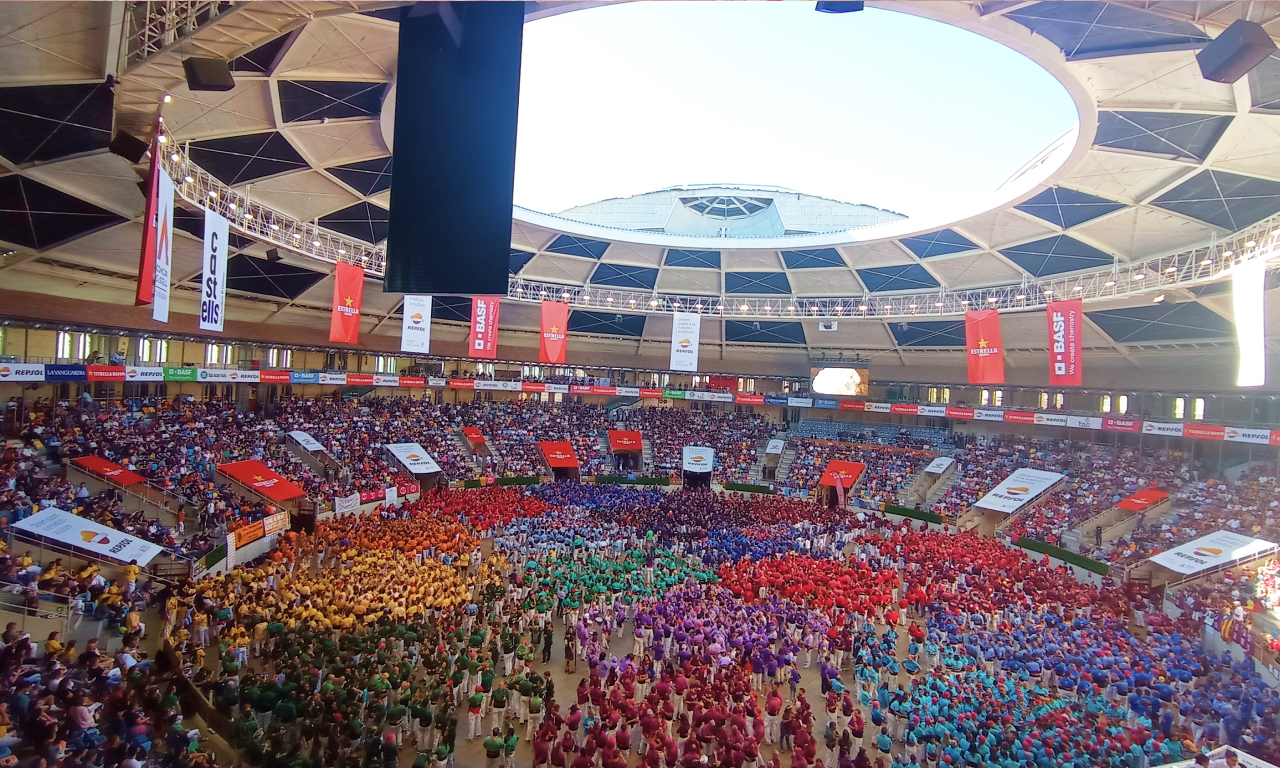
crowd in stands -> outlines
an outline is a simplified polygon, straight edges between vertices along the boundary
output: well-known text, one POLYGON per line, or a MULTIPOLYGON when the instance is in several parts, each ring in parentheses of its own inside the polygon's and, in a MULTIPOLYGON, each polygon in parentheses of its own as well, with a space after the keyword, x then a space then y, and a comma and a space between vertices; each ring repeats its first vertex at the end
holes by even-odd
POLYGON ((497 447, 495 466, 498 476, 524 476, 544 474, 546 470, 539 442, 571 442, 582 475, 606 474, 610 463, 600 443, 600 437, 609 427, 607 411, 601 406, 568 403, 546 404, 530 400, 476 400, 471 402, 439 405, 442 417, 456 430, 468 425, 479 428, 492 448, 497 447))
POLYGON ((652 447, 652 460, 655 473, 661 475, 681 471, 683 447, 692 445, 712 447, 715 451, 714 477, 720 481, 742 483, 750 481, 761 450, 761 442, 771 438, 776 432, 777 426, 764 416, 748 413, 693 410, 675 408, 648 407, 631 409, 623 412, 624 419, 620 428, 640 430, 652 447))
POLYGON ((854 444, 802 439, 791 441, 795 454, 784 482, 787 487, 811 490, 817 486, 830 461, 839 460, 862 463, 866 466, 848 495, 874 502, 899 504, 915 476, 935 457, 935 453, 908 448, 900 449, 862 444, 854 444))
POLYGON ((1003 435, 969 441, 953 455, 960 468, 953 484, 932 506, 932 511, 952 519, 958 518, 973 504, 1016 469, 1028 467, 1045 471, 1060 472, 1064 466, 1072 446, 1066 441, 1040 441, 1023 436, 1003 435))

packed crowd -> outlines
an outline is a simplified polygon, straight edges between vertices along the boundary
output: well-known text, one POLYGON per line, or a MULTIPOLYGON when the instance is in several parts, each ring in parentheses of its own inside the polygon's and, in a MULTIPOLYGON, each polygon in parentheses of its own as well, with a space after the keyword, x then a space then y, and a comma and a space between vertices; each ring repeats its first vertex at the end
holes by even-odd
POLYGON ((864 468, 855 485, 850 491, 851 496, 874 502, 899 504, 914 478, 938 454, 911 448, 901 448, 862 444, 852 444, 818 440, 795 440, 791 444, 796 453, 783 483, 790 488, 812 489, 817 485, 830 461, 841 460, 862 463, 864 468))
POLYGON ((497 448, 495 467, 499 476, 524 476, 542 474, 546 472, 539 441, 571 442, 582 475, 606 474, 610 462, 599 440, 609 427, 607 410, 599 406, 572 404, 545 404, 532 401, 476 400, 466 403, 439 405, 442 416, 456 430, 468 425, 479 428, 492 448, 497 448))
POLYGON ((633 409, 623 413, 625 428, 641 431, 652 447, 652 460, 655 474, 667 474, 681 470, 683 447, 692 445, 712 447, 715 451, 715 477, 723 482, 749 482, 761 449, 761 443, 774 435, 777 428, 768 418, 757 414, 650 407, 633 409))
POLYGON ((1041 441, 1022 436, 1004 435, 973 440, 953 455, 961 467, 954 484, 932 505, 932 511, 953 519, 963 514, 974 503, 1015 470, 1027 467, 1046 471, 1061 472, 1073 447, 1066 441, 1041 441))

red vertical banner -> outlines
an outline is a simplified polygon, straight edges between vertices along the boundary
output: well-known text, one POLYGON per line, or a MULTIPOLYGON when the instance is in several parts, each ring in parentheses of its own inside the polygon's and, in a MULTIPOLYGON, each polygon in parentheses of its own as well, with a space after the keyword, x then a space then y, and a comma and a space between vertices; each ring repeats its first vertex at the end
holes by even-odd
POLYGON ((1082 334, 1083 317, 1082 299, 1049 302, 1046 306, 1049 340, 1049 385, 1054 386, 1082 386, 1082 334))
POLYGON ((342 343, 357 344, 360 330, 360 316, 362 301, 364 271, 360 266, 338 261, 334 275, 334 288, 329 341, 342 343))
POLYGON ((157 209, 159 174, 159 153, 153 139, 150 150, 151 158, 144 211, 144 230, 140 255, 135 302, 136 307, 152 303, 154 295, 156 248, 158 240, 157 209))
POLYGON ((496 342, 499 318, 500 296, 475 296, 472 301, 471 329, 469 339, 468 356, 472 358, 496 359, 497 353, 496 342))
POLYGON ((996 309, 966 311, 965 316, 965 329, 969 384, 1003 384, 1005 380, 999 316, 996 309))
POLYGON ((541 304, 541 328, 539 352, 539 363, 565 364, 567 357, 567 329, 570 307, 567 303, 543 300, 541 304))

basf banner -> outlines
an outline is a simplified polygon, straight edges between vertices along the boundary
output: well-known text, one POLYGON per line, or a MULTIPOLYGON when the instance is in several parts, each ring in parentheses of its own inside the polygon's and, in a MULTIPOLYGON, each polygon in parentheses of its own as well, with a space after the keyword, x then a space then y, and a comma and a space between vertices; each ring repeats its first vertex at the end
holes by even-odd
POLYGON ((386 444, 385 448, 412 474, 428 474, 440 472, 440 468, 431 456, 417 443, 408 443, 386 444))
POLYGON ((226 218, 211 210, 205 210, 205 217, 202 259, 203 266, 199 326, 201 330, 222 332, 225 312, 228 251, 228 236, 229 224, 226 218))
POLYGON ((1048 472, 1026 468, 1022 468, 1015 471, 976 503, 976 507, 1007 513, 1015 512, 1028 502, 1063 479, 1064 475, 1058 473, 1048 472))
POLYGON ((405 294, 403 304, 401 351, 419 354, 428 354, 430 350, 430 334, 432 297, 428 295, 405 294))
POLYGON ((500 307, 499 296, 475 296, 472 301, 471 331, 469 337, 468 356, 472 358, 496 359, 497 355, 496 336, 497 338, 500 307))
POLYGON ((78 516, 70 512, 55 508, 49 508, 14 524, 14 528, 31 535, 43 536, 99 556, 126 563, 136 560, 139 565, 145 566, 165 549, 161 546, 78 516))
POLYGON ((1049 357, 1049 382, 1051 386, 1080 386, 1082 382, 1082 329, 1083 317, 1082 300, 1072 300, 1049 302, 1047 306, 1049 357))
POLYGON ((702 473, 709 473, 713 469, 715 452, 713 448, 701 446, 684 446, 682 466, 684 471, 702 473))
POLYGON ((692 313, 677 312, 672 314, 672 327, 670 361, 670 369, 676 371, 696 372, 698 368, 698 357, 701 315, 692 313))
POLYGON ((1259 554, 1275 548, 1276 544, 1227 531, 1218 531, 1158 554, 1150 558, 1152 562, 1184 575, 1192 574, 1259 554))

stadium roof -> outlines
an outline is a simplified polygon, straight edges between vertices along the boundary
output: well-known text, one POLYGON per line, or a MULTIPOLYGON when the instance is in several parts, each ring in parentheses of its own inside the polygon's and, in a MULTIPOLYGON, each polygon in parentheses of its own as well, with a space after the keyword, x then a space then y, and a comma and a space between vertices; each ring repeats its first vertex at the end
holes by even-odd
MULTIPOLYGON (((1280 56, 1273 56, 1234 86, 1203 80, 1194 53, 1240 15, 1242 3, 1062 2, 879 2, 874 5, 924 15, 980 33, 1024 53, 1062 81, 1082 116, 1080 128, 1028 165, 1025 188, 1001 206, 956 222, 915 231, 911 220, 888 216, 836 241, 790 222, 777 200, 793 191, 734 184, 672 192, 683 209, 729 222, 779 213, 785 242, 755 247, 750 237, 691 237, 515 210, 511 235, 512 306, 560 293, 592 302, 582 312, 601 310, 606 291, 617 296, 618 310, 665 313, 703 299, 712 304, 750 307, 750 317, 725 318, 719 341, 727 344, 728 321, 747 322, 733 336, 787 345, 902 351, 949 337, 900 329, 955 319, 961 297, 992 291, 1003 308, 1051 283, 1069 291, 1071 279, 1088 286, 1091 343, 1128 354, 1135 343, 1223 343, 1220 322, 1230 322, 1230 298, 1215 289, 1214 275, 1195 271, 1200 256, 1280 213, 1280 56), (1176 270, 1143 286, 1162 290, 1165 302, 1153 308, 1153 293, 1128 288, 1134 270, 1165 258, 1176 270), (805 307, 823 316, 857 317, 856 306, 868 305, 867 317, 819 335, 805 307), (750 323, 795 322, 804 333, 750 323)), ((0 137, 0 241, 14 251, 0 262, 8 288, 72 296, 89 274, 102 287, 104 300, 123 301, 135 271, 143 202, 136 168, 106 149, 114 129, 144 133, 164 94, 166 128, 208 184, 251 202, 260 215, 237 223, 236 253, 244 254, 231 310, 265 322, 321 324, 332 292, 332 261, 363 260, 377 274, 391 191, 387 97, 395 89, 398 2, 191 4, 191 29, 180 41, 167 39, 144 19, 124 19, 123 3, 7 3, 0 7, 0 26, 9 41, 0 60, 0 107, 10 128, 0 137), (227 93, 187 91, 178 63, 186 50, 233 59, 236 87, 227 93), (319 247, 280 241, 264 230, 264 218, 317 227, 319 247), (114 91, 102 83, 119 54, 129 63, 114 91), (277 268, 254 269, 270 246, 285 257, 277 268), (113 36, 127 27, 120 50, 113 36)), ((400 296, 366 291, 366 308, 382 333, 393 333, 400 296)), ((175 280, 191 281, 199 275, 199 241, 182 234, 175 243, 175 280)), ((591 5, 528 2, 528 19, 591 5)), ((533 309, 504 311, 504 325, 537 327, 533 309)), ((1280 17, 1280 6, 1253 4, 1253 20, 1270 23, 1280 17)), ((645 317, 643 337, 662 337, 663 316, 645 317)), ((180 227, 197 236, 199 217, 180 227)), ((194 213, 197 195, 181 192, 194 213)))

